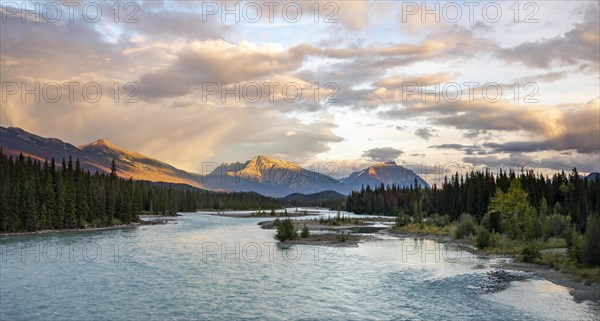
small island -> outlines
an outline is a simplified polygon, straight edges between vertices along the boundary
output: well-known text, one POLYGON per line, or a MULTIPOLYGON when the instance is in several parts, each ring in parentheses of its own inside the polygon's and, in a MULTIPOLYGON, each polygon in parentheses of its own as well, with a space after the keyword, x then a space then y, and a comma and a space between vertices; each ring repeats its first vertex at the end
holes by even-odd
POLYGON ((318 215, 319 212, 315 211, 305 210, 297 210, 289 211, 285 208, 283 211, 273 208, 268 211, 264 211, 260 209, 254 212, 234 213, 219 212, 214 215, 225 217, 244 218, 248 218, 252 217, 257 218, 280 217, 298 217, 314 215, 318 215))
MULTIPOLYGON (((329 218, 321 217, 317 219, 307 220, 293 220, 289 218, 279 219, 272 221, 266 221, 258 223, 261 228, 276 230, 275 239, 287 244, 318 245, 328 246, 347 247, 358 246, 359 242, 373 237, 360 233, 362 228, 369 227, 378 222, 392 222, 393 220, 389 218, 360 218, 345 216, 339 214, 329 218)), ((384 227, 370 231, 376 231, 384 227)))

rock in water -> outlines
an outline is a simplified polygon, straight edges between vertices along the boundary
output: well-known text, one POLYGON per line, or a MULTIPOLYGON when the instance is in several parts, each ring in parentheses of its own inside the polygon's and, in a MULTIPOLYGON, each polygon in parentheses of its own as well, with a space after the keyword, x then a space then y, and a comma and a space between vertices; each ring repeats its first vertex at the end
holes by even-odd
POLYGON ((493 293, 501 291, 507 288, 510 284, 510 282, 528 279, 534 276, 534 273, 527 272, 508 270, 500 269, 488 272, 486 278, 478 284, 478 287, 486 293, 493 293))

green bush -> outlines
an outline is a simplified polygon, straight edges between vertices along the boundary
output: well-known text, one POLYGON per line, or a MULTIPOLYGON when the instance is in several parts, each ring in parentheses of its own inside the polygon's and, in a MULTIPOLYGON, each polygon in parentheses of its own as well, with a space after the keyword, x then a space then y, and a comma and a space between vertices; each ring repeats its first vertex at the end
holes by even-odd
POLYGON ((434 214, 428 218, 427 223, 429 225, 434 225, 439 227, 443 227, 449 225, 451 221, 451 219, 449 215, 440 215, 436 213, 434 214))
POLYGON ((525 262, 531 262, 535 259, 540 257, 540 255, 539 250, 537 246, 533 244, 527 244, 523 249, 521 253, 522 255, 522 261, 525 262))
POLYGON ((546 240, 551 237, 564 237, 566 233, 570 232, 568 230, 570 226, 570 217, 554 213, 554 214, 546 217, 543 223, 542 230, 543 236, 546 240))
POLYGON ((584 258, 583 251, 585 242, 584 237, 573 229, 573 230, 569 235, 568 245, 569 251, 569 255, 574 261, 579 262, 583 262, 583 256, 584 258))
POLYGON ((501 218, 500 213, 496 212, 487 212, 482 219, 481 224, 483 226, 489 231, 492 232, 500 232, 502 231, 501 222, 501 218))
POLYGON ((460 218, 459 221, 456 232, 456 237, 458 238, 462 238, 467 236, 476 232, 476 228, 473 217, 469 214, 467 213, 463 213, 460 218))
POLYGON ((397 227, 401 227, 410 224, 412 220, 411 219, 405 212, 399 212, 395 220, 395 226, 397 227))
POLYGON ((522 224, 524 225, 522 233, 522 237, 526 240, 531 241, 542 237, 542 230, 539 223, 539 216, 536 209, 530 205, 525 211, 522 224))
POLYGON ((491 233, 484 228, 480 228, 477 234, 476 239, 476 244, 479 249, 483 249, 491 245, 491 233))
POLYGON ((275 236, 276 239, 280 241, 292 240, 297 238, 297 232, 291 220, 289 219, 284 219, 286 220, 277 221, 276 219, 277 232, 275 236))
POLYGON ((574 243, 578 233, 574 225, 565 228, 565 229, 561 236, 565 241, 567 248, 572 248, 574 245, 574 243))
POLYGON ((590 215, 587 220, 582 252, 582 259, 584 263, 595 265, 600 265, 600 219, 598 216, 590 215))
POLYGON ((306 238, 308 237, 310 233, 308 228, 306 224, 305 222, 302 230, 301 235, 302 238, 306 238))

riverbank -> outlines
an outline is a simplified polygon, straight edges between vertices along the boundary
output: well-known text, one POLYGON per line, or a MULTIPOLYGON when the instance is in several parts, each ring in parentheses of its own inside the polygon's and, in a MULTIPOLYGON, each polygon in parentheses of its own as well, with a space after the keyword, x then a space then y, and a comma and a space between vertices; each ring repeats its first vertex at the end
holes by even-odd
POLYGON ((492 267, 500 269, 512 270, 531 273, 549 281, 555 284, 569 288, 569 292, 576 302, 580 303, 584 301, 593 301, 600 304, 600 283, 594 283, 584 280, 580 280, 578 275, 570 274, 553 268, 547 265, 535 263, 516 262, 514 254, 504 253, 491 253, 477 249, 470 241, 463 239, 457 239, 450 235, 444 234, 420 233, 417 231, 400 231, 389 229, 380 232, 402 238, 409 238, 430 239, 442 243, 448 243, 450 242, 458 244, 471 254, 490 259, 507 258, 504 262, 497 263, 492 267))
MULTIPOLYGON (((407 238, 428 239, 443 243, 452 243, 457 245, 466 251, 475 255, 489 259, 507 258, 504 261, 493 266, 498 269, 512 270, 530 273, 536 275, 553 283, 559 285, 569 288, 569 292, 575 301, 579 303, 588 300, 600 303, 600 283, 592 283, 588 281, 579 279, 580 275, 566 273, 566 272, 554 269, 550 266, 537 263, 516 262, 514 253, 497 253, 477 249, 472 240, 468 239, 457 239, 451 234, 453 229, 433 228, 428 228, 420 229, 416 225, 412 227, 408 226, 400 229, 391 226, 383 229, 377 232, 379 233, 400 238, 407 238)), ((382 222, 379 218, 372 221, 362 219, 357 224, 351 223, 341 224, 337 226, 333 226, 326 224, 321 224, 317 221, 310 221, 306 224, 311 232, 326 229, 351 229, 355 227, 363 227, 372 225, 376 221, 382 222)), ((369 240, 364 235, 360 236, 353 234, 350 235, 359 237, 356 243, 369 240)), ((303 227, 303 222, 294 222, 295 227, 299 230, 303 227)))
MULTIPOLYGON (((376 232, 383 234, 400 238, 407 238, 430 239, 442 243, 452 243, 473 254, 488 259, 494 259, 505 258, 504 262, 497 263, 493 267, 500 269, 512 270, 531 273, 558 285, 569 288, 569 292, 576 302, 580 302, 588 300, 600 303, 600 284, 578 279, 579 275, 554 269, 548 265, 533 263, 515 262, 515 252, 508 253, 480 250, 476 248, 472 239, 458 239, 453 236, 454 229, 451 225, 442 228, 426 225, 422 228, 415 224, 410 225, 398 228, 393 225, 384 228, 376 232)), ((350 230, 354 228, 362 228, 372 226, 376 223, 389 223, 390 219, 380 218, 355 218, 344 221, 340 219, 331 218, 327 219, 303 221, 299 220, 292 221, 296 230, 301 231, 305 223, 311 235, 324 235, 323 231, 350 230)), ((288 243, 298 244, 334 246, 348 246, 337 240, 339 233, 329 233, 330 236, 320 236, 324 240, 311 239, 288 241, 288 243)), ((348 233, 348 237, 357 237, 350 242, 357 246, 359 242, 370 239, 363 234, 348 233)), ((267 221, 257 224, 264 229, 275 229, 274 221, 267 221)))
POLYGON ((532 273, 553 283, 559 285, 569 288, 569 292, 576 302, 580 303, 584 301, 593 301, 600 304, 600 284, 596 283, 591 284, 585 281, 577 280, 571 275, 561 271, 555 270, 547 266, 534 263, 517 262, 511 261, 510 262, 497 264, 495 267, 504 269, 508 269, 532 273))
POLYGON ((121 224, 109 226, 84 228, 64 229, 57 230, 53 229, 34 231, 14 232, 4 233, 0 233, 0 236, 10 236, 33 235, 39 235, 55 233, 82 232, 112 230, 121 229, 134 228, 145 225, 156 225, 169 224, 170 222, 177 221, 171 216, 145 215, 139 215, 140 221, 127 224, 121 224), (144 219, 152 218, 152 220, 144 220, 144 219))
POLYGON ((135 223, 115 225, 113 226, 100 227, 86 228, 66 229, 54 230, 42 230, 36 231, 20 232, 0 233, 0 236, 12 236, 27 235, 48 234, 53 233, 76 232, 99 231, 106 230, 110 230, 130 228, 134 228, 144 224, 139 222, 135 222, 135 223))
POLYGON ((241 316, 263 319, 271 319, 286 316, 305 319, 388 319, 392 317, 408 319, 439 320, 451 318, 465 320, 508 319, 526 319, 583 320, 596 318, 599 314, 590 314, 587 308, 575 304, 565 289, 552 287, 552 292, 544 293, 538 282, 517 282, 521 291, 514 296, 482 294, 476 286, 486 275, 474 264, 454 264, 445 261, 433 262, 410 261, 411 265, 401 263, 400 242, 384 236, 350 247, 293 245, 288 249, 271 238, 275 231, 261 229, 255 224, 269 219, 231 219, 192 214, 185 214, 178 224, 103 232, 65 234, 58 239, 54 236, 38 237, 34 236, 2 241, 7 249, 14 252, 22 245, 27 261, 22 263, 20 253, 11 254, 2 264, 2 311, 7 319, 70 319, 77 320, 100 315, 107 319, 139 319, 139 315, 151 315, 159 319, 193 319, 201 315, 217 319, 229 320, 241 316), (37 244, 41 245, 38 263, 31 251, 37 244), (127 309, 115 309, 115 302, 131 302, 127 309), (62 246, 62 257, 54 263, 57 248, 62 246), (94 260, 98 246, 102 249, 102 256, 94 260), (536 309, 527 309, 534 301, 536 309), (31 302, 48 302, 48 304, 31 304, 31 302))

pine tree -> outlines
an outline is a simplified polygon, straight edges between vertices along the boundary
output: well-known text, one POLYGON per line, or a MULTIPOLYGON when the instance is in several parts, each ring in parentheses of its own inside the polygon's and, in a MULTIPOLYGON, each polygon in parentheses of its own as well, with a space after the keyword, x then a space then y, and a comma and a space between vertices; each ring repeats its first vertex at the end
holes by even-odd
POLYGON ((22 199, 24 203, 22 203, 22 215, 25 219, 25 229, 28 231, 34 231, 38 229, 38 212, 35 194, 35 190, 33 184, 30 182, 26 182, 24 192, 22 199))
POLYGON ((2 152, 2 148, 0 146, 0 232, 4 232, 8 231, 8 210, 9 212, 8 204, 8 200, 7 189, 9 181, 8 178, 8 174, 9 170, 8 165, 8 159, 4 156, 2 152))
POLYGON ((40 213, 39 228, 41 229, 45 229, 47 228, 48 214, 45 204, 43 204, 40 213))
POLYGON ((52 219, 53 227, 56 229, 61 229, 64 227, 65 215, 66 190, 63 176, 62 174, 57 176, 58 180, 56 181, 55 188, 56 204, 53 218, 52 219))
POLYGON ((74 165, 72 158, 62 160, 62 166, 56 166, 55 161, 41 163, 25 157, 21 154, 18 158, 6 157, 0 149, 0 230, 9 232, 32 231, 49 228, 54 229, 111 225, 115 223, 113 219, 117 218, 123 222, 139 221, 139 214, 144 211, 166 214, 181 211, 191 211, 212 206, 236 209, 261 208, 273 208, 282 206, 278 200, 250 193, 215 193, 196 190, 183 190, 171 186, 165 187, 154 186, 148 183, 121 179, 117 176, 116 162, 112 162, 111 174, 98 173, 92 174, 83 170, 78 159, 74 165))

